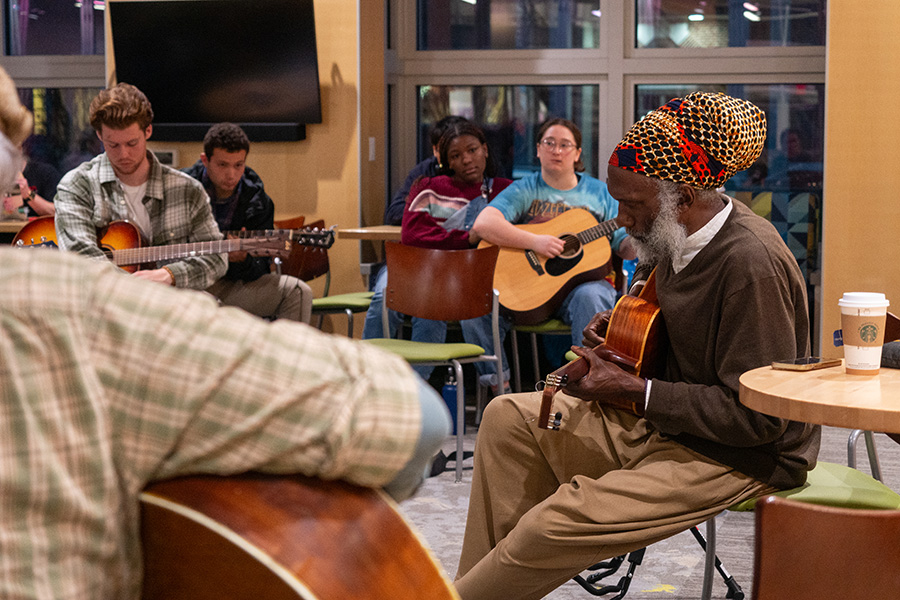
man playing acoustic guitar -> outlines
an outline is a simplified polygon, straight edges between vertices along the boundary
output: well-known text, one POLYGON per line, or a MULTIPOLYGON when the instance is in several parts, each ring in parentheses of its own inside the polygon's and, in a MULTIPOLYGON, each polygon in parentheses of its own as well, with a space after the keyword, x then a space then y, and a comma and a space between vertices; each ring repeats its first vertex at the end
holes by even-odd
MULTIPOLYGON (((153 112, 149 101, 139 89, 127 83, 120 83, 113 88, 102 90, 90 104, 90 121, 106 151, 66 174, 58 185, 56 200, 56 230, 60 248, 91 257, 107 258, 98 244, 97 230, 117 220, 128 220, 137 226, 152 246, 157 246, 222 239, 202 185, 188 175, 160 163, 145 146, 152 133, 153 112)), ((221 253, 185 258, 150 269, 136 271, 132 276, 177 287, 205 290, 226 273, 227 257, 221 253)))
MULTIPOLYGON (((479 431, 467 525, 456 584, 462 600, 540 598, 596 562, 647 546, 706 520, 738 501, 802 484, 817 460, 820 427, 767 416, 744 408, 738 400, 740 374, 775 360, 808 355, 809 329, 805 283, 794 258, 770 223, 716 190, 736 172, 750 166, 762 152, 766 131, 765 113, 751 103, 721 94, 696 93, 670 101, 635 124, 613 152, 608 168, 609 191, 619 203, 619 221, 633 238, 642 261, 655 264, 656 295, 670 340, 663 367, 655 376, 643 379, 583 348, 572 348, 590 365, 585 377, 568 381, 554 403, 560 419, 559 432, 537 427, 541 393, 501 396, 488 403, 479 431)), ((583 334, 594 347, 613 337, 608 313, 596 315, 583 334)))

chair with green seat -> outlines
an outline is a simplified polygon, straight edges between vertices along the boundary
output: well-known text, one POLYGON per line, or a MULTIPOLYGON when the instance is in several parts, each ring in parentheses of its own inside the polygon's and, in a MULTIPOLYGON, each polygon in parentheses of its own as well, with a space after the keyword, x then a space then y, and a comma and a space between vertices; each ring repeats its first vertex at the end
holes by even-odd
MULTIPOLYGON (((839 464, 823 462, 818 462, 815 468, 808 473, 807 482, 802 486, 778 492, 770 495, 815 505, 854 509, 883 510, 900 510, 900 495, 872 477, 858 470, 839 464)), ((715 559, 715 517, 707 521, 706 559, 702 600, 708 600, 711 596, 712 575, 715 559)), ((734 511, 753 511, 760 498, 755 498, 736 504, 728 509, 734 511)))
MULTIPOLYGON (((464 250, 437 250, 408 246, 395 242, 386 242, 385 249, 388 277, 382 312, 383 331, 389 331, 388 311, 393 310, 410 316, 439 321, 459 321, 491 314, 491 332, 495 348, 500 348, 498 295, 493 288, 493 275, 499 248, 495 246, 464 250)), ((457 383, 456 412, 456 482, 462 478, 465 395, 462 365, 477 362, 494 362, 497 372, 503 372, 499 353, 489 355, 481 346, 465 343, 428 343, 388 338, 373 338, 364 341, 401 356, 411 364, 426 366, 451 366, 454 370, 457 383)))
MULTIPOLYGON (((843 465, 820 461, 808 475, 805 485, 761 497, 747 500, 731 506, 728 510, 739 512, 753 511, 762 497, 775 496, 815 505, 854 509, 881 510, 900 510, 900 495, 865 473, 843 465)), ((717 569, 728 587, 727 599, 743 600, 744 592, 725 569, 716 556, 715 516, 706 521, 706 539, 695 526, 690 530, 705 552, 704 576, 701 595, 702 600, 711 599, 714 574, 717 569)), ((636 567, 641 562, 645 548, 631 553, 637 557, 628 556, 629 567, 627 574, 621 578, 617 586, 605 586, 598 583, 603 578, 612 575, 627 560, 624 556, 593 566, 592 570, 612 568, 596 576, 578 576, 574 579, 593 595, 599 595, 598 590, 605 589, 604 594, 619 591, 618 599, 624 597, 636 567)))
MULTIPOLYGON (((312 315, 318 318, 317 327, 321 329, 326 314, 344 314, 347 318, 347 336, 353 338, 354 322, 354 314, 367 312, 373 293, 369 291, 329 295, 331 276, 327 248, 315 246, 306 246, 297 244, 293 246, 290 255, 280 266, 279 272, 296 277, 304 281, 310 281, 324 275, 325 279, 323 295, 312 300, 312 315)), ((296 228, 295 220, 280 220, 275 222, 277 228, 296 228)), ((326 228, 323 219, 311 223, 306 227, 322 229, 326 228)))

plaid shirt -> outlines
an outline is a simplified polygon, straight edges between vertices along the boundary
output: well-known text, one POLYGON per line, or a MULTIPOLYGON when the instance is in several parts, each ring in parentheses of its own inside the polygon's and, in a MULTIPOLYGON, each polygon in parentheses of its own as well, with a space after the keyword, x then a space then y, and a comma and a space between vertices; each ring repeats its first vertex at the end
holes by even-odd
MULTIPOLYGON (((96 258, 107 258, 97 243, 97 229, 107 226, 112 221, 129 219, 130 215, 122 187, 115 174, 107 156, 103 153, 66 174, 58 185, 55 201, 56 210, 55 223, 60 248, 96 258)), ((205 190, 199 182, 184 173, 160 164, 153 153, 148 151, 147 156, 151 164, 150 173, 143 202, 149 213, 152 231, 151 246, 218 240, 222 237, 211 211, 205 190)), ((227 267, 227 255, 216 254, 182 259, 166 263, 173 274, 176 286, 195 289, 206 289, 225 274, 227 267)))
POLYGON ((235 308, 219 308, 209 296, 121 276, 115 266, 49 250, 0 248, 0 469, 0 597, 7 599, 135 599, 140 596, 139 493, 149 482, 192 473, 230 474, 251 470, 273 473, 297 472, 329 479, 340 478, 368 486, 380 486, 391 480, 411 457, 419 435, 420 417, 416 376, 402 359, 357 342, 285 320, 268 323, 235 308))

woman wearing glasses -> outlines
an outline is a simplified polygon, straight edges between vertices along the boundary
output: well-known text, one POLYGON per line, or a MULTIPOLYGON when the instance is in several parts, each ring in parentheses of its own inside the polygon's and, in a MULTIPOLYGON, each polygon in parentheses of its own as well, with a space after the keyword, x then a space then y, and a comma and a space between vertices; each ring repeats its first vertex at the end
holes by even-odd
MULTIPOLYGON (((541 170, 514 182, 480 213, 472 228, 475 234, 483 239, 500 246, 533 250, 545 257, 557 257, 563 249, 563 241, 554 235, 539 235, 514 226, 519 224, 536 223, 547 221, 572 208, 583 208, 591 212, 598 222, 614 218, 618 212, 618 204, 608 193, 606 184, 591 176, 583 173, 581 132, 574 123, 566 119, 554 118, 543 123, 538 132, 537 156, 541 166, 541 170)), ((582 332, 595 314, 612 308, 616 300, 616 289, 608 280, 584 282, 570 292, 555 316, 571 326, 573 345, 582 346, 582 332)), ((635 253, 624 229, 617 229, 610 240, 613 251, 626 260, 634 258, 635 253)), ((478 337, 477 343, 492 352, 489 336, 478 336, 478 331, 468 331, 467 336, 478 337)))

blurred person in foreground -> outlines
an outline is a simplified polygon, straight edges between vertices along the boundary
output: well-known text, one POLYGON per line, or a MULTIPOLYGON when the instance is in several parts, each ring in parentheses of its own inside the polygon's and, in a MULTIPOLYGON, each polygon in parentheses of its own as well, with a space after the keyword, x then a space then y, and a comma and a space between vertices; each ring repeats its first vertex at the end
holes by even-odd
MULTIPOLYGON (((214 298, 125 276, 111 263, 51 250, 0 248, 0 426, 0 597, 49 600, 109 598, 137 600, 141 592, 139 493, 150 482, 190 474, 295 473, 383 488, 397 500, 411 495, 430 468, 430 461, 449 432, 450 419, 441 399, 401 359, 363 344, 285 320, 268 323, 235 308, 220 308, 214 298)), ((22 162, 18 145, 31 130, 32 117, 19 102, 14 84, 0 68, 0 185, 11 186, 22 162)))

